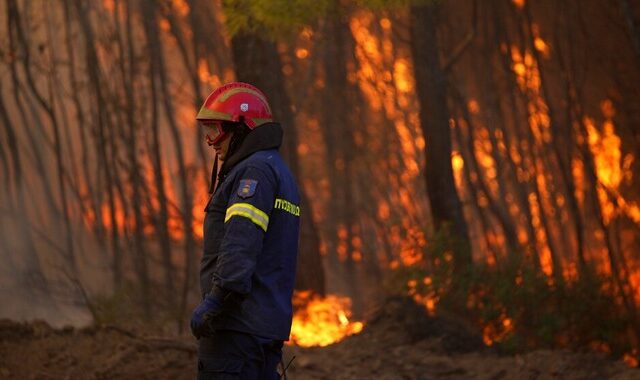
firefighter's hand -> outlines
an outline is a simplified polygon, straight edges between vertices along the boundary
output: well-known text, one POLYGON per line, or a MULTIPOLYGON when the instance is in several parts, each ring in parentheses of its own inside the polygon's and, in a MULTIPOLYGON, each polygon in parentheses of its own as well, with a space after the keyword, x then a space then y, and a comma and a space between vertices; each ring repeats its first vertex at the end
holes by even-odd
POLYGON ((222 305, 222 302, 216 296, 209 294, 204 299, 194 310, 192 314, 190 326, 193 335, 198 339, 201 337, 210 335, 212 332, 208 322, 220 314, 222 305))

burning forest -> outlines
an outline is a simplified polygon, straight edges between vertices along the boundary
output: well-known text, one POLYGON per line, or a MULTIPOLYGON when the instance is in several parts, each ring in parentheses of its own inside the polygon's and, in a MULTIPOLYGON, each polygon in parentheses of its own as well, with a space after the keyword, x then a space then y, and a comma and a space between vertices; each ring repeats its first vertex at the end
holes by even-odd
POLYGON ((565 0, 546 2, 528 0, 358 1, 286 1, 114 0, 88 1, 5 0, 0 9, 0 319, 1 378, 60 378, 84 374, 83 353, 73 352, 76 343, 92 348, 100 338, 111 351, 93 378, 194 377, 196 340, 189 335, 189 317, 201 298, 198 276, 203 249, 205 212, 210 196, 214 154, 195 118, 209 92, 228 82, 249 82, 263 91, 285 135, 280 151, 300 189, 300 234, 290 339, 284 347, 284 358, 300 357, 291 363, 291 378, 458 378, 521 377, 527 370, 545 376, 544 362, 559 363, 565 378, 634 378, 640 359, 640 2, 632 0, 565 0), (135 363, 151 359, 157 350, 172 351, 160 361, 170 372, 143 372, 135 363), (47 366, 24 372, 16 355, 34 350, 47 366), (433 364, 443 372, 420 372, 433 364))

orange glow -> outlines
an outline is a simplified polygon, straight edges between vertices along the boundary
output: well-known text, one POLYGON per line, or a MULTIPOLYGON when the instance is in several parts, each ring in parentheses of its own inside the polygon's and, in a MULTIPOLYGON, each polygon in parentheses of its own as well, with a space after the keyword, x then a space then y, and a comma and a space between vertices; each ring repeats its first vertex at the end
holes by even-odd
POLYGON ((173 9, 172 10, 182 17, 186 16, 190 13, 190 8, 187 1, 185 0, 172 0, 171 3, 173 9))
POLYGON ((623 361, 628 365, 635 368, 639 366, 638 354, 638 350, 635 349, 628 353, 625 353, 623 357, 623 361))
POLYGON ((388 203, 383 200, 381 200, 378 206, 378 217, 382 220, 386 220, 389 218, 390 214, 390 209, 388 203))
POLYGON ((110 13, 113 13, 115 9, 115 4, 114 0, 103 0, 102 2, 104 9, 110 13))
POLYGON ((534 37, 534 48, 541 53, 543 57, 548 58, 550 54, 550 48, 546 41, 541 38, 540 36, 539 25, 534 23, 532 26, 532 29, 534 37))
POLYGON ((608 99, 601 102, 601 112, 606 117, 600 129, 592 118, 585 117, 583 121, 587 131, 587 141, 594 158, 595 169, 599 184, 597 188, 597 193, 605 223, 609 223, 620 214, 624 214, 636 223, 640 223, 640 207, 637 203, 626 200, 618 191, 622 181, 632 179, 632 173, 629 169, 635 157, 631 154, 627 154, 623 160, 621 149, 621 138, 616 134, 613 119, 616 112, 612 102, 608 99))
POLYGON ((468 103, 468 107, 470 112, 473 114, 478 114, 480 111, 480 107, 478 101, 474 99, 471 99, 468 103))
POLYGON ((296 50, 296 57, 299 59, 304 59, 308 57, 309 56, 309 52, 308 50, 303 48, 300 48, 296 50))
POLYGON ((309 153, 309 149, 310 150, 308 145, 304 143, 300 143, 297 150, 299 155, 303 156, 309 153))
POLYGON ((616 189, 622 181, 621 152, 620 153, 621 140, 615 133, 614 127, 613 123, 609 120, 604 123, 600 132, 596 127, 592 119, 586 118, 584 122, 587 128, 589 145, 594 155, 595 166, 599 181, 605 186, 609 188, 616 189))
POLYGON ((208 180, 203 176, 199 176, 195 178, 195 182, 193 188, 195 192, 193 199, 192 218, 193 218, 192 225, 192 230, 197 239, 203 239, 203 225, 205 213, 203 210, 210 196, 208 192, 208 180))
POLYGON ((539 37, 536 37, 534 41, 534 45, 536 49, 536 50, 540 51, 544 56, 548 55, 550 50, 549 47, 543 39, 539 37))
POLYGON ((220 86, 222 82, 219 76, 214 74, 210 74, 209 67, 207 62, 204 58, 198 59, 198 77, 201 82, 209 84, 213 88, 220 86))
POLYGON ((629 282, 632 288, 637 290, 634 292, 634 296, 636 303, 640 305, 640 269, 636 269, 636 270, 629 274, 629 282))
POLYGON ((454 175, 456 186, 459 190, 464 186, 462 181, 464 166, 464 161, 462 157, 459 152, 453 150, 452 155, 452 167, 454 171, 454 175))
MULTIPOLYGON (((127 220, 122 206, 118 201, 115 205, 115 211, 114 209, 116 227, 118 231, 123 232, 125 227, 125 226, 132 227, 133 225, 132 220, 127 220)), ((101 209, 102 223, 107 230, 110 230, 114 228, 111 222, 111 215, 109 206, 107 203, 103 203, 101 209)))
POLYGON ((512 319, 506 316, 506 314, 502 314, 499 319, 496 323, 491 323, 483 327, 483 340, 486 346, 490 346, 497 342, 500 342, 512 332, 513 332, 515 326, 512 319))
POLYGON ((394 65, 394 74, 395 84, 398 90, 403 93, 409 93, 413 91, 415 85, 411 73, 411 69, 410 62, 405 59, 398 59, 394 65))
POLYGON ((161 31, 166 32, 170 31, 171 27, 170 22, 165 18, 160 18, 158 21, 158 26, 161 31))
POLYGON ((523 8, 525 4, 525 0, 512 0, 512 1, 516 7, 521 9, 523 8))
POLYGON ((431 277, 427 276, 423 278, 422 283, 429 289, 425 292, 419 292, 417 288, 418 284, 417 280, 409 280, 407 283, 408 295, 412 297, 415 302, 425 307, 430 315, 434 314, 436 310, 436 306, 439 300, 436 290, 431 287, 432 283, 431 277))
POLYGON ((340 341, 350 335, 356 334, 362 331, 364 324, 358 321, 350 322, 351 312, 351 300, 347 297, 342 297, 335 295, 328 295, 323 298, 308 291, 298 291, 294 294, 293 301, 295 311, 293 319, 289 344, 293 344, 304 347, 319 346, 323 347, 340 341))

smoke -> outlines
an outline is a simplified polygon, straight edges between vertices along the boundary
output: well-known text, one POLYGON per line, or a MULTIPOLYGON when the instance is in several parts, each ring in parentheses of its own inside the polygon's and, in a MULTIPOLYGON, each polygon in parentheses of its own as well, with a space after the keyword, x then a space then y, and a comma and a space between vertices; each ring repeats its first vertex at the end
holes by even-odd
POLYGON ((65 235, 62 220, 43 211, 38 201, 33 199, 27 203, 35 210, 18 210, 13 198, 4 189, 0 194, 0 306, 0 318, 22 321, 43 320, 55 327, 69 326, 81 327, 93 323, 93 318, 86 305, 84 296, 109 292, 111 287, 106 268, 107 262, 106 257, 83 226, 74 225, 73 232, 77 266, 77 273, 73 273, 67 264, 68 254, 63 248, 65 235))

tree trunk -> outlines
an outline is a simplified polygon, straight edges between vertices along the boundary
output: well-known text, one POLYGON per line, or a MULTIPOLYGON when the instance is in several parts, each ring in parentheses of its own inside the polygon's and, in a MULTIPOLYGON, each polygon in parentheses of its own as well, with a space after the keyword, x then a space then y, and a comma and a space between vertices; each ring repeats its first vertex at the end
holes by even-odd
POLYGON ((353 128, 357 125, 356 105, 357 89, 349 83, 347 69, 354 45, 348 22, 341 14, 333 14, 326 20, 326 34, 324 54, 323 58, 325 79, 322 108, 332 112, 324 112, 321 117, 327 156, 327 161, 332 201, 328 212, 332 246, 332 250, 328 252, 334 265, 331 270, 345 269, 341 277, 353 302, 354 314, 362 311, 362 293, 360 289, 359 264, 353 259, 356 248, 353 244, 354 238, 362 239, 357 232, 358 221, 354 218, 358 213, 358 205, 353 195, 355 186, 353 164, 356 147, 353 135, 353 128), (346 254, 339 258, 337 249, 342 249, 346 254), (336 259, 344 259, 344 268, 340 268, 340 264, 336 259), (341 229, 346 233, 341 233, 341 229))
MULTIPOLYGON (((168 306, 173 307, 176 303, 175 295, 174 270, 172 261, 171 242, 169 233, 168 222, 169 217, 167 196, 164 183, 165 179, 161 154, 162 149, 159 134, 159 110, 157 98, 150 98, 151 117, 151 138, 152 142, 150 150, 154 172, 154 181, 157 193, 157 198, 159 210, 155 224, 160 245, 164 282, 164 297, 168 306)), ((148 73, 151 93, 158 94, 157 78, 162 67, 161 63, 163 59, 156 25, 155 8, 153 2, 145 1, 143 7, 143 13, 147 15, 144 19, 144 27, 148 45, 148 52, 150 69, 148 73)), ((192 251, 185 253, 190 256, 196 253, 192 251)), ((190 214, 190 209, 182 211, 190 214)))
MULTIPOLYGON (((131 203, 134 213, 134 267, 140 283, 143 312, 150 316, 150 282, 147 264, 146 250, 144 245, 143 230, 143 223, 140 198, 140 178, 136 148, 135 121, 133 115, 135 107, 133 96, 133 80, 131 75, 125 86, 125 93, 127 121, 127 127, 126 140, 128 165, 132 191, 131 203)), ((97 122, 98 126, 97 132, 99 161, 106 165, 109 161, 105 146, 107 141, 105 127, 108 122, 108 116, 104 111, 105 98, 100 85, 99 62, 94 46, 94 34, 91 26, 87 9, 79 0, 75 4, 81 27, 85 36, 86 57, 89 77, 93 86, 93 100, 98 110, 97 122)), ((115 205, 112 187, 113 183, 111 169, 105 166, 106 184, 112 224, 112 234, 117 233, 117 225, 115 211, 115 205)), ((126 24, 127 41, 129 60, 129 74, 134 72, 134 61, 131 31, 131 9, 127 2, 126 24)), ((115 265, 121 265, 121 262, 114 262, 114 274, 116 282, 122 280, 122 268, 115 265)))
POLYGON ((455 185, 451 160, 451 140, 447 102, 446 76, 439 61, 439 47, 437 35, 438 15, 441 6, 439 2, 432 2, 424 5, 411 7, 410 13, 411 49, 413 57, 416 88, 420 109, 420 123, 426 141, 425 152, 425 177, 434 226, 437 229, 451 227, 451 233, 461 248, 454 250, 454 264, 459 271, 472 264, 467 226, 464 217, 462 206, 455 185))
POLYGON ((64 168, 61 148, 60 129, 53 104, 47 102, 44 97, 38 90, 31 71, 31 61, 28 41, 25 33, 22 27, 18 6, 15 0, 8 0, 9 26, 13 19, 13 30, 23 49, 24 56, 22 61, 27 84, 38 104, 45 112, 48 117, 53 129, 54 137, 54 150, 57 175, 57 181, 60 198, 62 213, 62 220, 65 231, 64 237, 66 246, 64 257, 69 268, 72 278, 77 279, 78 273, 76 260, 74 250, 73 236, 67 200, 66 189, 63 178, 64 174, 64 168))
MULTIPOLYGON (((269 100, 275 119, 281 122, 285 133, 285 138, 282 150, 283 155, 295 177, 300 180, 301 176, 297 155, 297 137, 291 105, 285 86, 281 60, 275 43, 266 40, 256 34, 240 33, 232 38, 231 44, 237 79, 254 85, 263 91, 269 100)), ((302 208, 300 246, 296 279, 296 289, 310 289, 321 294, 325 292, 324 273, 319 248, 319 239, 313 218, 312 205, 300 182, 301 204, 302 208)))
MULTIPOLYGON (((22 238, 26 245, 24 252, 20 252, 25 264, 25 273, 20 273, 19 278, 27 278, 26 285, 28 289, 36 289, 40 291, 47 291, 47 282, 43 274, 42 269, 33 238, 28 220, 27 206, 27 202, 24 191, 24 180, 22 164, 20 153, 18 149, 19 144, 3 99, 3 90, 0 86, 0 123, 4 128, 10 157, 12 165, 11 171, 13 176, 13 183, 16 190, 16 210, 19 214, 17 220, 20 230, 22 234, 22 238)), ((11 182, 7 176, 6 183, 11 182)))

